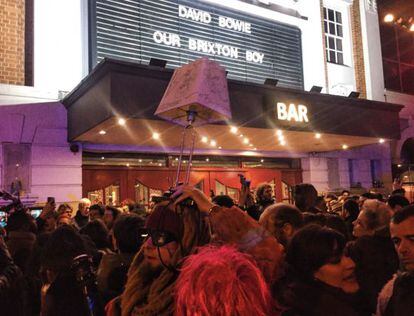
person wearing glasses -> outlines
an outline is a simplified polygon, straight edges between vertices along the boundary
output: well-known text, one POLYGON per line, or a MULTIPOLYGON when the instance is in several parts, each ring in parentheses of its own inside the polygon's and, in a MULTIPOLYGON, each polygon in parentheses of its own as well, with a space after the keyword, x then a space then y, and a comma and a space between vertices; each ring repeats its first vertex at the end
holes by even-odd
POLYGON ((236 245, 238 250, 252 256, 268 284, 276 278, 277 269, 282 256, 282 248, 275 238, 268 233, 243 211, 236 207, 228 208, 219 206, 211 202, 203 192, 190 186, 180 186, 175 189, 171 199, 157 204, 147 220, 146 227, 149 236, 135 257, 128 272, 128 279, 123 293, 120 298, 120 310, 111 305, 107 309, 107 315, 173 315, 175 310, 175 291, 176 281, 180 273, 180 269, 188 256, 197 252, 199 247, 212 243, 229 244, 236 245))

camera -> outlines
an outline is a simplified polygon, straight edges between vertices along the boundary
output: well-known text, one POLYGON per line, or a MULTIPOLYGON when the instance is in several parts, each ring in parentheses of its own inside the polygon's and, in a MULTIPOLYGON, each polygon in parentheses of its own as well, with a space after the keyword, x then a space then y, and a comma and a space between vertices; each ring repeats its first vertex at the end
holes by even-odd
POLYGON ((252 180, 247 180, 243 174, 238 174, 238 175, 240 178, 240 182, 242 186, 246 187, 250 187, 251 181, 252 180))

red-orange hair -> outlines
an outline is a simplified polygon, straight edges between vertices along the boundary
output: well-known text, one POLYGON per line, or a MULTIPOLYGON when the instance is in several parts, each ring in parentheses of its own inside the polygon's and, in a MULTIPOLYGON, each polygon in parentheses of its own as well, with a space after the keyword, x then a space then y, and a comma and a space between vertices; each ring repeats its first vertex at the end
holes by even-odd
POLYGON ((251 257, 230 246, 215 247, 210 245, 201 247, 197 253, 186 258, 176 283, 176 301, 175 316, 205 316, 256 315, 260 316, 271 315, 277 315, 273 309, 272 299, 267 285, 262 274, 251 257))

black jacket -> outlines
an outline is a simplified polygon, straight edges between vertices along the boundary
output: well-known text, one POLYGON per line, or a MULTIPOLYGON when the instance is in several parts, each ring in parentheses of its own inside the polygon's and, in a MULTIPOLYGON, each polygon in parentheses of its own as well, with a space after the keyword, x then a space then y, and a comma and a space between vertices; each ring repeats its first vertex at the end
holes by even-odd
POLYGON ((83 216, 80 212, 79 210, 78 210, 74 218, 74 224, 76 228, 80 229, 87 225, 89 221, 89 216, 83 216))

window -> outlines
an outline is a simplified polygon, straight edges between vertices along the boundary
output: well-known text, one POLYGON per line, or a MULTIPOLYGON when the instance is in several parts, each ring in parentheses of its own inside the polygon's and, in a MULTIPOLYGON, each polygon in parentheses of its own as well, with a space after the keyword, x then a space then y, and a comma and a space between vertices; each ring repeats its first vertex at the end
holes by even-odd
POLYGON ((30 174, 31 152, 31 148, 30 144, 24 144, 4 143, 3 146, 3 165, 4 171, 3 186, 5 190, 13 194, 18 195, 23 195, 27 192, 30 192, 30 174))
POLYGON ((343 44, 342 46, 343 36, 342 13, 328 8, 324 8, 324 19, 325 41, 326 50, 327 58, 328 62, 344 65, 343 52, 343 44))

